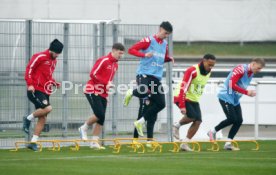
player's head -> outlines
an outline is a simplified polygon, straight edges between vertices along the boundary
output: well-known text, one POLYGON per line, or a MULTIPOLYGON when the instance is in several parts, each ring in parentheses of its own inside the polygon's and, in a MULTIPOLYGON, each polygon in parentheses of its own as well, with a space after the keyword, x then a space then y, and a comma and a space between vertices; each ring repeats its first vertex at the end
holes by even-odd
POLYGON ((63 45, 58 39, 54 39, 50 44, 49 48, 51 56, 53 59, 56 59, 62 51, 64 46, 63 45))
POLYGON ((166 21, 165 21, 160 24, 159 33, 157 34, 160 39, 164 39, 168 37, 173 31, 173 28, 170 22, 166 21))
POLYGON ((261 71, 261 69, 265 67, 265 60, 261 58, 256 58, 252 59, 252 60, 250 64, 250 67, 251 71, 255 74, 261 71))
POLYGON ((203 56, 203 60, 204 68, 207 72, 210 72, 211 70, 214 66, 216 62, 216 57, 214 55, 210 54, 206 54, 203 56))
POLYGON ((118 60, 122 57, 125 51, 125 48, 123 44, 119 43, 114 43, 112 47, 112 56, 118 60))

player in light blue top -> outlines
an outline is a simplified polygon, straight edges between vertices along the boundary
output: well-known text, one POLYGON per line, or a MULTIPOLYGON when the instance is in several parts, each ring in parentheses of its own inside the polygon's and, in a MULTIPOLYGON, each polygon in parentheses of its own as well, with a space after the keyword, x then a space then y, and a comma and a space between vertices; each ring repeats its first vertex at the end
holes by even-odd
POLYGON ((226 119, 222 121, 213 129, 208 132, 208 135, 211 141, 216 139, 216 132, 232 124, 232 126, 229 132, 228 137, 229 142, 225 143, 224 149, 229 150, 238 150, 238 148, 232 146, 231 142, 237 133, 243 121, 242 112, 240 104, 240 99, 243 95, 247 95, 253 98, 256 94, 256 90, 246 90, 250 83, 254 75, 261 71, 262 68, 265 67, 265 63, 264 59, 258 58, 254 58, 250 64, 244 64, 236 66, 229 74, 225 82, 223 87, 218 94, 219 101, 221 105, 226 116, 226 119))
POLYGON ((158 114, 165 106, 165 97, 161 81, 163 75, 164 63, 167 62, 173 61, 173 58, 168 55, 168 45, 166 39, 172 32, 173 28, 169 21, 165 21, 160 24, 159 30, 157 34, 143 38, 143 39, 129 48, 128 53, 140 58, 140 63, 137 70, 137 74, 136 79, 138 88, 133 90, 131 89, 127 91, 124 101, 124 105, 127 106, 129 103, 132 96, 137 96, 140 100, 140 108, 139 113, 138 120, 134 123, 135 127, 134 137, 143 136, 143 125, 147 120, 147 130, 148 138, 153 138, 153 131, 155 122, 158 114), (145 101, 145 105, 143 105, 141 100, 145 101), (142 110, 141 109, 143 106, 146 108, 142 110))
POLYGON ((137 70, 137 75, 150 75, 156 78, 160 81, 162 79, 163 73, 163 67, 165 60, 166 49, 167 45, 167 41, 165 40, 164 39, 162 43, 158 43, 156 39, 152 36, 148 36, 149 40, 151 41, 149 47, 145 50, 140 51, 146 54, 147 53, 152 53, 152 56, 148 58, 145 58, 145 57, 140 60, 140 62, 139 66, 137 70))

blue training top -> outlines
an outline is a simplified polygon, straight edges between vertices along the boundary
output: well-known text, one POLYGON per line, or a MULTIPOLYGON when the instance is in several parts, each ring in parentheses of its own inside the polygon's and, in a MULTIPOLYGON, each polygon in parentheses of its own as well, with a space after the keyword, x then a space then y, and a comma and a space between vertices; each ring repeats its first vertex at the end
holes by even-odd
MULTIPOLYGON (((229 87, 229 83, 233 73, 233 69, 229 74, 225 82, 223 87, 222 88, 219 92, 218 94, 218 98, 222 100, 235 106, 239 105, 240 103, 240 101, 239 101, 242 96, 242 94, 233 90, 233 89, 229 87)), ((244 89, 245 89, 249 86, 254 74, 253 74, 250 76, 248 76, 248 66, 249 65, 243 64, 244 71, 244 75, 239 80, 237 83, 238 86, 244 89)))
POLYGON ((146 57, 141 58, 139 66, 137 70, 137 74, 140 75, 150 75, 155 77, 161 80, 163 75, 163 67, 165 59, 166 50, 167 42, 165 39, 162 44, 159 44, 153 36, 150 36, 150 38, 151 42, 149 47, 141 52, 146 53, 150 52, 153 53, 153 56, 148 58, 146 57))

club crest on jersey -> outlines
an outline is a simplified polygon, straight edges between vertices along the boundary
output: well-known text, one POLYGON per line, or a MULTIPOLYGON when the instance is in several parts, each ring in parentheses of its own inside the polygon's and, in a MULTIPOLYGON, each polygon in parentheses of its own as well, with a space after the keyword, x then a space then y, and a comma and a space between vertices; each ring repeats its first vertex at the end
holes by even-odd
POLYGON ((45 61, 44 64, 46 65, 50 65, 50 62, 49 61, 45 61))
POLYGON ((148 100, 145 100, 145 104, 148 106, 150 104, 150 100, 146 99, 148 100))
POLYGON ((48 102, 47 100, 43 100, 42 102, 45 106, 46 104, 47 106, 48 102))

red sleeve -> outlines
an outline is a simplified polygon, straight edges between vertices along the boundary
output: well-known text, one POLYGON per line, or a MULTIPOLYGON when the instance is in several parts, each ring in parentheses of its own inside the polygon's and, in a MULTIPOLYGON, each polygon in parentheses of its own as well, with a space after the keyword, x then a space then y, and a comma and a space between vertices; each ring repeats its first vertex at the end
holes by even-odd
POLYGON ((144 38, 140 41, 135 44, 131 47, 129 48, 128 53, 135 56, 140 57, 145 57, 145 53, 139 51, 142 50, 146 50, 150 45, 151 41, 149 37, 146 37, 144 38))
POLYGON ((181 83, 180 92, 178 97, 179 101, 179 108, 182 109, 180 108, 185 108, 186 106, 185 107, 186 93, 187 91, 190 86, 192 79, 194 79, 195 78, 197 74, 196 72, 196 68, 195 67, 191 67, 187 69, 184 75, 183 79, 181 83))
MULTIPOLYGON (((51 77, 51 81, 55 82, 54 83, 54 84, 58 84, 58 83, 53 76, 53 74, 51 77)), ((56 68, 57 58, 54 62, 56 68)))
POLYGON ((53 83, 53 84, 57 84, 57 83, 55 79, 55 78, 52 77, 51 80, 53 83))
POLYGON ((61 83, 56 81, 52 76, 51 81, 52 81, 52 85, 57 87, 57 88, 61 87, 61 83))
POLYGON ((26 68, 25 77, 25 79, 27 86, 33 85, 33 81, 32 79, 34 75, 33 75, 35 71, 39 64, 45 60, 45 56, 47 55, 41 54, 40 55, 36 55, 32 56, 32 57, 26 68))
POLYGON ((165 61, 165 62, 169 62, 173 61, 173 58, 169 56, 168 49, 168 44, 166 47, 165 61))
POLYGON ((242 66, 238 66, 233 69, 233 73, 229 83, 229 87, 233 89, 235 91, 239 92, 239 93, 247 95, 248 91, 247 90, 242 88, 237 85, 237 82, 241 79, 245 72, 244 73, 244 68, 242 66))

